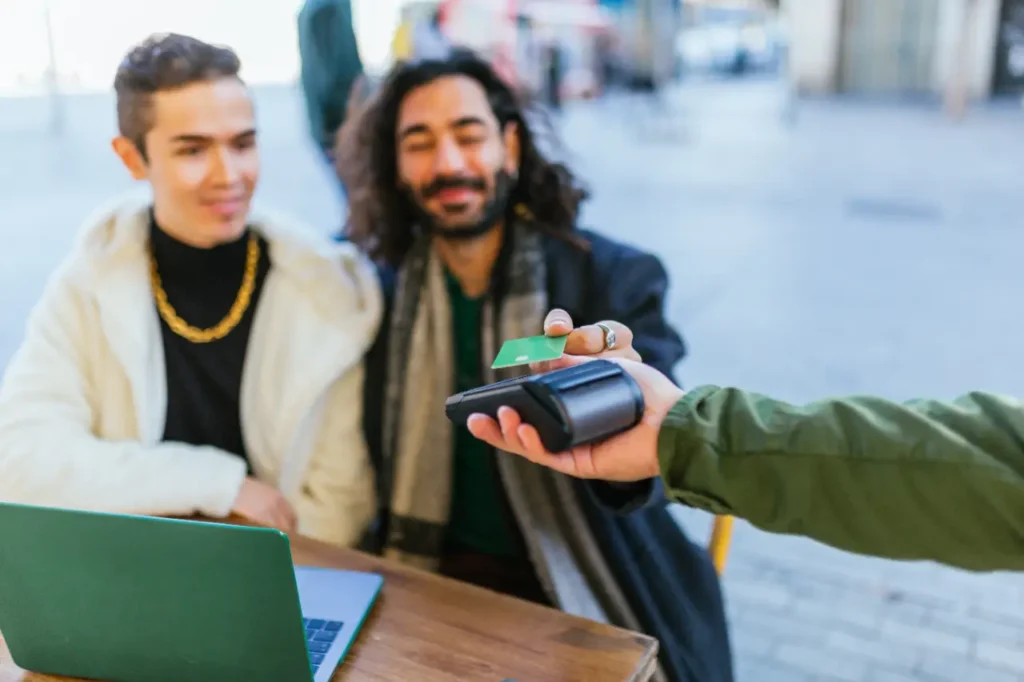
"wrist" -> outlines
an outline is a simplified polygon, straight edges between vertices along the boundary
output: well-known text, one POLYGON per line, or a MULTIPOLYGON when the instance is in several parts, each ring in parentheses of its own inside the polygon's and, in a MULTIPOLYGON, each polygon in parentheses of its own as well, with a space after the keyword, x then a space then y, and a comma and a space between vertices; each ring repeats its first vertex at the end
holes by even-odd
POLYGON ((651 425, 654 429, 654 455, 650 463, 650 470, 647 474, 653 477, 662 477, 662 450, 664 446, 662 428, 672 411, 683 398, 684 393, 681 388, 673 386, 672 390, 668 390, 658 400, 649 417, 651 425))
POLYGON ((654 424, 659 430, 672 409, 684 396, 684 391, 676 386, 672 386, 672 388, 666 390, 663 394, 659 396, 652 408, 652 418, 654 424))

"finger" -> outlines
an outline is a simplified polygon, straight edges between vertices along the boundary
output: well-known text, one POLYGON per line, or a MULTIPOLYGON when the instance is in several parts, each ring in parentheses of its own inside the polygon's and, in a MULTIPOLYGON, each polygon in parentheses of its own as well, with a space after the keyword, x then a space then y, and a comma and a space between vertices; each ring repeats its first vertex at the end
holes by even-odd
POLYGON ((551 464, 547 460, 557 459, 568 453, 554 453, 547 450, 542 441, 536 428, 528 424, 521 424, 518 429, 517 435, 522 445, 522 449, 531 460, 549 465, 551 464))
POLYGON ((280 529, 280 525, 276 517, 272 508, 262 509, 257 513, 255 513, 249 517, 252 522, 261 527, 268 528, 280 529))
POLYGON ((591 357, 572 355, 567 355, 553 360, 530 363, 530 368, 533 373, 544 373, 567 367, 576 366, 596 359, 591 357))
POLYGON ((278 530, 288 533, 292 531, 291 525, 286 514, 283 512, 272 512, 272 514, 270 526, 278 530))
MULTIPOLYGON (((605 331, 595 324, 579 327, 570 333, 566 343, 565 353, 575 355, 595 355, 606 351, 605 342, 605 331)), ((633 334, 631 330, 621 323, 614 321, 601 321, 615 333, 615 348, 610 350, 615 351, 632 347, 633 334)))
POLYGON ((282 503, 282 516, 286 532, 292 533, 296 531, 298 523, 297 515, 294 509, 288 502, 283 500, 282 503))
POLYGON ((289 526, 287 514, 281 504, 272 504, 266 511, 267 518, 265 522, 268 526, 281 531, 288 532, 289 526))
POLYGON ((573 329, 573 322, 569 313, 561 309, 556 308, 550 311, 545 318, 543 327, 545 335, 555 337, 560 337, 569 334, 573 329))
POLYGON ((594 451, 592 445, 586 445, 578 446, 572 450, 573 461, 576 468, 575 475, 582 478, 597 478, 598 476, 593 455, 594 451))
POLYGON ((637 362, 642 362, 642 358, 634 348, 628 346, 620 348, 617 344, 615 349, 602 352, 595 356, 587 356, 595 358, 608 359, 620 358, 630 360, 637 362))
POLYGON ((484 414, 471 414, 467 421, 467 427, 471 434, 478 439, 486 442, 494 447, 498 447, 502 442, 503 437, 500 426, 495 420, 484 414))
POLYGON ((595 355, 605 350, 604 331, 594 325, 585 325, 574 330, 569 334, 564 351, 565 354, 576 355, 595 355))
POLYGON ((522 450, 522 445, 518 433, 518 429, 523 422, 520 416, 514 409, 504 406, 499 408, 498 413, 498 421, 500 425, 503 439, 507 448, 518 453, 522 450))
POLYGON ((524 456, 531 461, 549 468, 560 473, 572 476, 578 476, 577 469, 572 453, 567 452, 559 453, 550 453, 544 446, 536 429, 530 425, 524 424, 519 427, 519 437, 523 445, 524 456))
POLYGON ((633 331, 627 326, 619 322, 612 320, 605 320, 600 322, 613 330, 616 338, 616 349, 632 347, 634 339, 633 331))
POLYGON ((575 447, 571 451, 559 453, 552 453, 546 450, 536 429, 529 425, 523 424, 519 429, 519 436, 527 457, 533 461, 547 466, 561 473, 581 478, 594 478, 596 474, 591 446, 586 445, 575 447))

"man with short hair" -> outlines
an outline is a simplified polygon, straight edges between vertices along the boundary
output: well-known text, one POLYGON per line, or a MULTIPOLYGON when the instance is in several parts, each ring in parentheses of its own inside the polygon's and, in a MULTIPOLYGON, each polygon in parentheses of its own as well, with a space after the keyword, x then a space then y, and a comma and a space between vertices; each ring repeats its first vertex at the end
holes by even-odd
POLYGON ((74 248, 50 279, 29 320, 26 335, 0 384, 0 500, 138 514, 225 516, 234 512, 254 522, 349 546, 362 535, 375 510, 371 470, 361 429, 362 359, 379 326, 382 300, 373 267, 351 247, 321 240, 287 220, 249 207, 261 171, 252 97, 238 75, 240 63, 233 51, 174 34, 152 37, 130 51, 118 69, 115 84, 119 133, 112 146, 133 178, 148 183, 152 196, 118 200, 86 221, 74 248))
POLYGON ((383 329, 367 360, 366 435, 377 471, 380 518, 377 551, 463 580, 580 615, 647 632, 660 639, 661 679, 712 682, 732 681, 731 658, 719 583, 707 552, 686 540, 652 481, 621 485, 580 483, 516 457, 504 457, 443 417, 445 398, 453 393, 527 372, 526 366, 496 372, 489 367, 504 341, 581 324, 577 340, 597 347, 572 349, 581 354, 601 352, 608 338, 598 325, 605 319, 623 323, 615 352, 639 358, 669 374, 685 352, 683 341, 664 319, 667 274, 657 258, 577 227, 579 207, 586 194, 567 167, 545 159, 515 95, 489 64, 460 49, 447 58, 398 65, 367 105, 338 157, 354 183, 347 235, 379 261, 388 301, 383 329))

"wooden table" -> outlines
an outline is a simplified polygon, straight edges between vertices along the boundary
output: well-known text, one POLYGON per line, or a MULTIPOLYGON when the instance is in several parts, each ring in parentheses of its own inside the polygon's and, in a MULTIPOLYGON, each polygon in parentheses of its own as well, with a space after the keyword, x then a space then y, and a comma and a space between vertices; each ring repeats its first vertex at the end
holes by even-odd
MULTIPOLYGON (((377 572, 384 576, 384 589, 333 682, 503 682, 647 682, 653 673, 656 662, 657 642, 653 638, 580 618, 353 551, 336 548, 304 538, 292 538, 292 551, 295 564, 377 572)), ((23 672, 15 666, 0 636, 0 682, 67 682, 71 679, 23 672)))

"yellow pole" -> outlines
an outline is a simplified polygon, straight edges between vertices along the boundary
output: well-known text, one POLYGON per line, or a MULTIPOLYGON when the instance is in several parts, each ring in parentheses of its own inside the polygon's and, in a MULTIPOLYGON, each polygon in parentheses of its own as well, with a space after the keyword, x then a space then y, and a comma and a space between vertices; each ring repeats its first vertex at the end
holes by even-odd
POLYGON ((734 518, 731 516, 716 516, 713 526, 710 547, 713 563, 719 576, 723 574, 731 542, 734 518))

